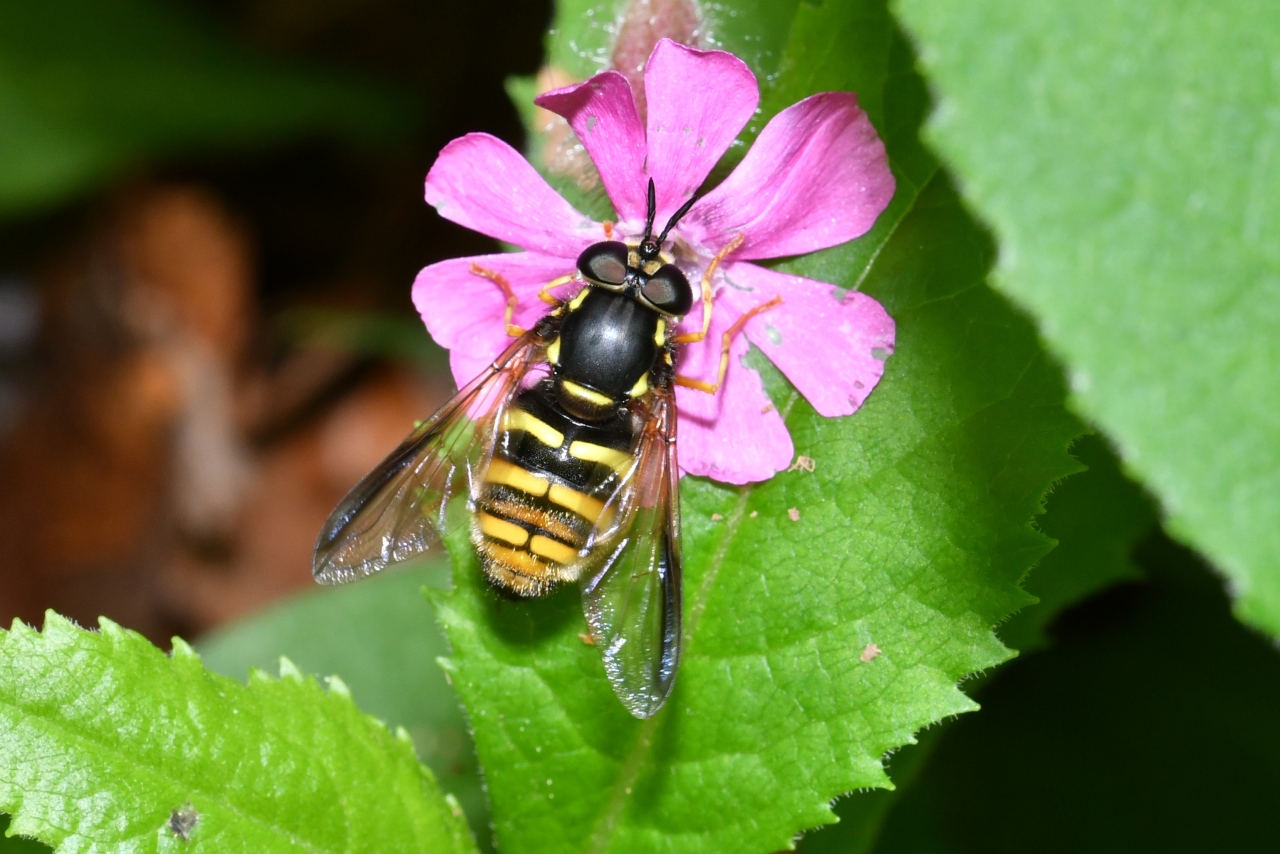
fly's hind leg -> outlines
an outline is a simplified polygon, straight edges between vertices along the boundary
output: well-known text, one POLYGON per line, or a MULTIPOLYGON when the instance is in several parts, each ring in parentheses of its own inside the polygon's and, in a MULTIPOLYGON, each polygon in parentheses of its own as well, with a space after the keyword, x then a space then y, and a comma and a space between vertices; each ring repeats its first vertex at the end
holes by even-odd
MULTIPOLYGON (((722 336, 721 353, 716 383, 712 383, 676 375, 675 384, 711 394, 715 394, 723 384, 729 362, 732 341, 752 318, 783 303, 781 296, 776 294, 771 300, 758 305, 741 315, 722 336)), ((702 337, 706 337, 704 328, 702 337)))

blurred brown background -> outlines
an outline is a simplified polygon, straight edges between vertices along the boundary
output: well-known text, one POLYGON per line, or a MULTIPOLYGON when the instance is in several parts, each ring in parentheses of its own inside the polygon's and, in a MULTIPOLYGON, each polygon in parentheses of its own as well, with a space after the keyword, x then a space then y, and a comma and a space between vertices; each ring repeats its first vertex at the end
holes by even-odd
POLYGON ((163 643, 172 633, 192 637, 310 583, 309 556, 319 526, 338 498, 452 389, 442 354, 431 345, 408 300, 416 271, 436 259, 489 250, 485 239, 443 222, 422 200, 422 179, 442 144, 468 131, 486 130, 519 145, 521 126, 502 88, 506 77, 536 73, 550 2, 423 3, 410 0, 242 0, 235 2, 62 0, 0 12, 0 82, 26 94, 26 111, 0 137, 0 619, 39 622, 48 607, 91 625, 104 614, 163 643))

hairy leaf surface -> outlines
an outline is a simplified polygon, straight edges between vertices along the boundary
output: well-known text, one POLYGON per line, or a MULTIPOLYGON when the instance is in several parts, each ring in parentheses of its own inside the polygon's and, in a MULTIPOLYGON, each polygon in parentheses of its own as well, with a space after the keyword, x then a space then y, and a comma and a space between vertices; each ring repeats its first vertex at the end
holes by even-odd
POLYGON ((439 587, 448 583, 448 565, 438 563, 397 568, 360 584, 334 588, 319 588, 284 602, 203 638, 196 646, 207 668, 241 680, 254 668, 273 670, 282 655, 304 672, 323 678, 335 674, 348 686, 357 707, 394 727, 403 727, 411 736, 420 759, 429 766, 441 787, 459 800, 476 834, 487 834, 488 814, 469 733, 457 697, 435 661, 448 650, 429 604, 418 593, 424 585, 439 587))
POLYGON ((42 633, 19 623, 0 635, 0 801, 0 810, 13 815, 11 831, 52 844, 58 851, 340 852, 414 850, 447 852, 475 850, 460 809, 445 801, 429 771, 417 763, 407 733, 394 734, 355 707, 343 683, 334 680, 327 691, 286 663, 280 681, 255 671, 248 686, 205 670, 192 650, 178 640, 170 657, 138 635, 103 619, 101 632, 84 631, 50 611, 42 633))

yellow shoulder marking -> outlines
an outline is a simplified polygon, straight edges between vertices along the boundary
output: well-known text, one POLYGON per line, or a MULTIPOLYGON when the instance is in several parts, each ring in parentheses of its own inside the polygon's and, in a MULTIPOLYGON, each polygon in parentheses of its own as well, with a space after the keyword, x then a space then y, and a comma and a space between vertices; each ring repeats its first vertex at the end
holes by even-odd
POLYGON ((623 473, 629 469, 632 461, 631 455, 623 451, 575 439, 569 446, 569 454, 575 458, 591 462, 603 463, 618 472, 623 473))
POLYGON ((615 402, 606 395, 587 388, 571 381, 562 379, 561 382, 565 391, 577 397, 600 406, 606 406, 615 402))
POLYGON ((629 397, 633 398, 638 398, 647 393, 649 389, 648 378, 648 371, 640 377, 632 388, 628 393, 629 397))
POLYGON ((503 426, 505 430, 522 430, 528 432, 549 448, 559 448, 564 442, 564 434, 525 410, 517 407, 511 407, 504 413, 503 426))
POLYGON ((534 496, 539 497, 546 494, 550 485, 546 478, 533 474, 521 467, 496 458, 491 461, 485 476, 486 482, 502 485, 508 485, 534 496))
POLYGON ((575 297, 569 302, 568 306, 570 311, 577 310, 585 299, 589 291, 589 287, 583 287, 575 297))
POLYGON ((558 365, 560 356, 561 340, 558 335, 551 344, 546 348, 546 355, 550 364, 554 365, 558 365))
POLYGON ((661 348, 665 343, 666 327, 665 318, 659 318, 657 322, 654 338, 655 343, 661 348))
POLYGON ((574 512, 593 523, 599 519, 604 507, 602 502, 587 495, 559 484, 551 484, 547 496, 554 503, 562 506, 574 512))

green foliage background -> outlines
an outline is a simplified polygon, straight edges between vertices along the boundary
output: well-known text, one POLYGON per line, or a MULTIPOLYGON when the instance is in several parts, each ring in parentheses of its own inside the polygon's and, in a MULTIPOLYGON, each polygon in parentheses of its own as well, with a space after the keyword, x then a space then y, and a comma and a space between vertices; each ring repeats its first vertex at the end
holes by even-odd
POLYGON ((174 153, 256 147, 307 131, 328 130, 362 142, 384 139, 410 121, 410 104, 385 90, 328 72, 271 61, 222 38, 177 4, 140 0, 104 3, 93 0, 51 0, 39 3, 5 2, 0 10, 0 176, 0 217, 42 209, 137 164, 174 153))
MULTIPOLYGON (((612 698, 572 589, 533 604, 499 601, 485 589, 466 544, 455 542, 452 584, 438 565, 306 597, 207 640, 205 663, 238 679, 286 654, 305 673, 341 675, 327 693, 286 664, 282 681, 254 675, 247 687, 204 670, 182 644, 169 658, 113 624, 92 635, 51 617, 42 635, 17 626, 0 645, 0 809, 15 815, 11 829, 72 850, 390 850, 414 833, 422 850, 470 850, 462 808, 480 846, 512 851, 773 851, 799 842, 805 851, 1251 849, 1276 835, 1266 796, 1280 766, 1273 716, 1280 672, 1270 645, 1227 618, 1212 569, 1160 533, 1162 527, 1229 577, 1236 611, 1251 626, 1280 633, 1280 395, 1275 334, 1280 308, 1275 232, 1280 92, 1267 63, 1280 52, 1280 13, 1263 4, 975 3, 962 8, 932 0, 746 0, 707 7, 706 37, 748 60, 762 82, 762 112, 721 167, 729 168, 772 113, 817 90, 854 90, 886 142, 899 188, 892 205, 865 238, 778 267, 876 296, 898 322, 898 348, 870 402, 853 418, 820 419, 761 357, 752 355, 801 452, 817 465, 745 489, 686 479, 686 655, 676 693, 660 716, 636 722, 612 698), (203 816, 189 843, 164 830, 169 814, 189 801, 203 816), (408 747, 350 701, 407 732, 429 772, 414 762, 408 747), (1017 650, 1037 653, 990 675, 1017 650)), ((363 99, 358 85, 261 65, 188 34, 179 21, 136 0, 107 22, 78 0, 88 18, 61 38, 93 41, 94 27, 138 42, 137 67, 96 74, 93 109, 79 109, 35 62, 45 31, 0 28, 0 98, 18 118, 0 133, 0 210, 46 204, 135 159, 189 144, 238 144, 329 121, 366 138, 397 115, 394 99, 363 99), (132 81, 185 44, 195 109, 156 120, 132 81), (248 108, 234 98, 242 74, 257 82, 248 108)), ((547 42, 547 60, 581 79, 606 62, 617 3, 563 0, 547 42)), ((583 210, 604 215, 608 201, 550 177, 583 210)), ((510 85, 527 106, 531 80, 510 85)))
POLYGON ((1273 153, 1280 138, 1280 82, 1274 68, 1280 49, 1280 6, 1243 0, 1150 5, 1114 0, 1087 4, 979 2, 958 6, 933 0, 902 0, 897 7, 916 37, 941 101, 929 134, 960 175, 968 197, 997 231, 1002 248, 995 283, 1038 318, 1045 337, 1070 370, 1074 406, 1108 432, 1121 450, 1122 460, 1159 498, 1170 533, 1202 551, 1229 577, 1241 618, 1272 635, 1280 634, 1280 455, 1280 261, 1280 159, 1273 153))

